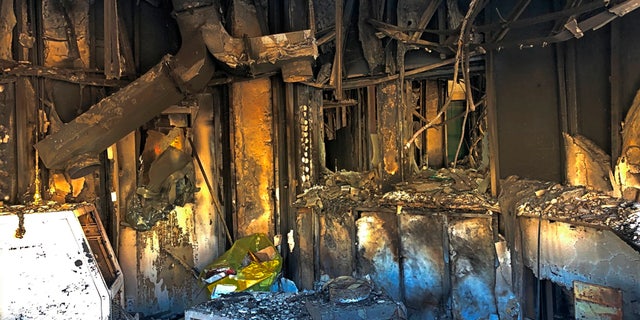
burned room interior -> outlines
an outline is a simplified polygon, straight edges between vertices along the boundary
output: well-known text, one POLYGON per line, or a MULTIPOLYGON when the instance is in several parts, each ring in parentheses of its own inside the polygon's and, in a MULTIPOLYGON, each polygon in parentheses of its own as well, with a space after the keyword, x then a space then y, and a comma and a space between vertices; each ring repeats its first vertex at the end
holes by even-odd
POLYGON ((426 0, 0 0, 0 319, 486 319, 640 319, 640 9, 640 0, 426 0))

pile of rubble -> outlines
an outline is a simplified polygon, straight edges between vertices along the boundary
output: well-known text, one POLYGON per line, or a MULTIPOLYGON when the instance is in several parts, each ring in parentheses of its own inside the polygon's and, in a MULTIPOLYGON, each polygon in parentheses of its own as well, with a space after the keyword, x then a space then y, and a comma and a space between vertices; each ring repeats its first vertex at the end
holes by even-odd
POLYGON ((627 201, 623 199, 613 197, 602 192, 589 190, 584 187, 566 186, 555 183, 524 180, 520 180, 514 177, 510 177, 502 183, 503 193, 500 200, 501 204, 509 203, 510 211, 519 216, 540 217, 547 219, 578 223, 610 228, 623 239, 640 249, 640 203, 627 201), (512 200, 505 200, 508 196, 512 200))
POLYGON ((185 312, 185 320, 206 319, 227 320, 290 320, 307 319, 311 320, 324 319, 395 319, 406 319, 406 311, 402 303, 395 303, 384 291, 377 289, 370 281, 349 277, 340 277, 332 280, 324 286, 322 290, 295 293, 275 292, 237 292, 226 294, 214 299, 195 306, 185 312))
POLYGON ((302 293, 281 293, 259 292, 237 292, 223 295, 219 298, 208 301, 191 308, 185 312, 185 320, 194 319, 237 319, 266 320, 271 319, 275 320, 304 319, 312 319, 304 306, 303 301, 308 294, 302 293), (202 315, 211 316, 206 317, 202 315))
POLYGON ((409 207, 423 208, 443 210, 489 211, 500 211, 496 199, 487 194, 490 179, 487 175, 472 169, 448 169, 444 168, 437 171, 431 170, 425 170, 413 176, 411 181, 397 184, 394 191, 380 194, 380 187, 375 182, 375 174, 371 172, 360 173, 343 171, 326 175, 325 184, 312 187, 299 196, 296 205, 302 207, 317 207, 326 212, 338 212, 353 208, 394 207, 399 205, 409 207))

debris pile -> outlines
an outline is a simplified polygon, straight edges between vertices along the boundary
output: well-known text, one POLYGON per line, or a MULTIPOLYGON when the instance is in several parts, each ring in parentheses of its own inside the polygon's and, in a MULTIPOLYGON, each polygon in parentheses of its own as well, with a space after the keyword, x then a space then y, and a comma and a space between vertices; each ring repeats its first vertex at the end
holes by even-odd
POLYGON ((503 192, 500 202, 504 205, 507 197, 512 198, 510 207, 513 213, 519 216, 536 217, 552 220, 558 220, 609 228, 624 240, 640 249, 640 203, 627 201, 623 199, 613 197, 602 192, 589 190, 584 187, 564 186, 557 183, 522 180, 518 180, 514 177, 510 177, 502 184, 503 192))
POLYGON ((201 317, 204 315, 214 315, 218 317, 214 319, 237 319, 266 320, 271 319, 275 320, 312 319, 304 306, 304 299, 310 294, 302 293, 281 293, 259 292, 233 292, 195 306, 185 312, 185 319, 208 319, 211 317, 201 317))
POLYGON ((391 202, 388 204, 401 204, 405 206, 410 206, 424 207, 436 209, 482 211, 500 211, 496 200, 486 193, 490 182, 488 176, 473 169, 451 169, 443 168, 437 171, 428 170, 420 172, 410 182, 397 185, 396 190, 382 196, 383 202, 391 202))
POLYGON ((247 290, 254 291, 268 291, 279 274, 282 266, 282 258, 274 246, 265 234, 254 234, 249 236, 236 240, 231 248, 211 263, 207 265, 200 275, 201 280, 206 284, 212 298, 216 298, 221 294, 237 291, 238 292, 247 290))
POLYGON ((375 173, 371 171, 367 172, 361 172, 339 171, 340 172, 326 174, 325 177, 324 185, 317 185, 307 189, 304 193, 299 195, 295 205, 301 207, 316 207, 328 212, 340 212, 350 208, 356 207, 371 206, 373 197, 378 192, 379 187, 375 181, 375 173))
POLYGON ((233 292, 195 306, 185 312, 185 320, 198 319, 215 319, 262 320, 273 319, 277 320, 320 319, 406 319, 406 311, 402 303, 397 303, 384 292, 375 286, 369 281, 345 276, 334 279, 326 283, 321 290, 296 293, 274 292, 233 292))
POLYGON ((498 201, 487 194, 489 179, 487 175, 473 169, 448 169, 444 168, 437 171, 431 170, 424 170, 414 176, 411 181, 397 184, 394 191, 383 194, 379 193, 380 188, 375 182, 375 174, 371 172, 360 173, 343 171, 330 174, 325 177, 325 185, 312 187, 299 196, 296 205, 303 207, 317 207, 326 212, 338 212, 357 207, 365 208, 403 205, 408 207, 453 210, 480 211, 499 211, 498 201))

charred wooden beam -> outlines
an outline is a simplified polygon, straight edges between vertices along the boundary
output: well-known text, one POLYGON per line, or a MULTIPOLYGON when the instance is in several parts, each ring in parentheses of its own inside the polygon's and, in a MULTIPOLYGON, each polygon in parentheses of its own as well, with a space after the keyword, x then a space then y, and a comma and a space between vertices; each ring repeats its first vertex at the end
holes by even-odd
POLYGON ((491 187, 491 196, 497 197, 500 191, 500 172, 499 153, 498 130, 497 107, 496 95, 495 72, 494 52, 489 52, 486 60, 487 78, 487 121, 489 145, 489 163, 491 187))
POLYGON ((383 27, 378 27, 378 30, 383 34, 404 44, 421 46, 430 47, 440 47, 440 44, 433 42, 425 40, 419 39, 413 39, 409 34, 396 30, 383 27))
POLYGON ((578 7, 558 11, 529 18, 516 20, 510 23, 496 22, 484 25, 479 25, 474 28, 479 32, 488 32, 496 30, 500 30, 505 27, 512 28, 519 28, 526 27, 568 17, 572 15, 578 15, 595 10, 604 6, 603 2, 593 1, 578 7))
MULTIPOLYGON (((581 37, 584 32, 598 29, 615 19, 623 16, 640 7, 640 0, 628 0, 623 2, 619 3, 608 9, 595 14, 581 21, 574 21, 571 26, 553 35, 542 37, 501 42, 480 44, 484 49, 493 49, 517 46, 521 48, 528 48, 536 46, 546 46, 550 44, 566 41, 575 38, 581 37)), ((539 23, 544 20, 554 20, 558 18, 557 12, 556 13, 530 19, 523 19, 515 22, 511 25, 512 29, 517 24, 519 26, 527 26, 532 23, 539 23), (528 22, 528 24, 523 23, 528 22)), ((603 6, 600 2, 596 7, 595 2, 584 5, 578 8, 590 11, 603 6)), ((476 28, 478 31, 482 28, 476 28)))
MULTIPOLYGON (((358 79, 354 80, 349 80, 344 82, 343 87, 345 90, 368 86, 373 85, 381 84, 399 79, 399 74, 394 74, 385 77, 379 78, 358 79)), ((452 64, 456 61, 454 58, 451 58, 432 64, 405 71, 404 76, 407 77, 416 75, 432 70, 445 66, 452 64)), ((473 52, 469 56, 474 56, 479 53, 473 52)))
POLYGON ((342 107, 353 106, 358 104, 358 101, 353 99, 345 99, 347 100, 343 100, 337 101, 327 100, 323 101, 322 106, 325 109, 335 108, 342 107))
POLYGON ((382 182, 383 190, 402 180, 403 172, 404 168, 402 159, 403 149, 401 132, 397 129, 403 119, 404 111, 405 108, 400 101, 398 93, 399 81, 395 81, 378 85, 376 89, 378 106, 378 134, 380 141, 379 145, 382 162, 382 168, 380 175, 382 182))
MULTIPOLYGON (((445 133, 443 126, 437 125, 443 122, 442 115, 440 118, 433 123, 438 126, 426 131, 425 137, 426 139, 427 161, 429 167, 434 168, 442 168, 446 162, 444 153, 445 147, 444 141, 445 133)), ((434 80, 427 80, 425 85, 426 97, 425 110, 426 119, 423 121, 427 123, 431 120, 426 120, 427 119, 433 119, 438 115, 440 103, 438 83, 434 80)))
POLYGON ((11 203, 19 203, 17 182, 13 175, 17 170, 16 148, 17 142, 14 126, 16 122, 16 97, 15 82, 8 82, 4 81, 0 83, 0 194, 2 195, 0 201, 6 204, 11 203))
POLYGON ((24 76, 31 76, 56 80, 83 85, 87 86, 108 87, 122 87, 128 84, 130 81, 107 79, 94 72, 86 71, 81 71, 54 67, 38 66, 25 63, 20 63, 12 61, 0 60, 0 75, 13 76, 19 77, 24 76))
POLYGON ((622 142, 620 133, 622 129, 621 125, 622 115, 622 91, 621 87, 622 61, 622 39, 620 31, 621 27, 620 21, 614 21, 611 23, 610 40, 610 46, 611 50, 610 59, 610 68, 611 72, 610 79, 610 94, 611 100, 610 125, 611 159, 617 159, 620 155, 620 150, 622 142))
MULTIPOLYGON (((566 26, 569 21, 574 20, 575 22, 575 15, 570 15, 570 16, 560 19, 556 20, 556 21, 549 35, 553 35, 561 31, 566 26)), ((565 10, 578 7, 582 4, 582 0, 570 0, 565 3, 563 10, 564 9, 565 10)))
POLYGON ((32 82, 27 78, 19 78, 15 87, 15 109, 15 131, 17 171, 15 173, 15 177, 17 181, 17 192, 21 195, 35 191, 30 189, 34 187, 34 182, 36 173, 34 168, 36 159, 32 147, 39 135, 40 128, 34 128, 34 125, 42 127, 45 126, 36 118, 41 117, 36 107, 37 105, 36 94, 32 82))

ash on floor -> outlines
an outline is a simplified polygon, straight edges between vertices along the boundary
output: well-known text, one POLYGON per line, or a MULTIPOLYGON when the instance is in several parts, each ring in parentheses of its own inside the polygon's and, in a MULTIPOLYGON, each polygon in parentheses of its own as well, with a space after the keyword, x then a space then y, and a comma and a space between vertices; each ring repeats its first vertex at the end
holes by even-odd
POLYGON ((382 291, 374 289, 368 298, 358 302, 350 303, 339 303, 330 301, 328 291, 293 293, 246 292, 226 294, 219 298, 194 306, 185 312, 185 320, 268 320, 329 319, 406 319, 406 312, 403 304, 395 302, 382 291))

